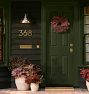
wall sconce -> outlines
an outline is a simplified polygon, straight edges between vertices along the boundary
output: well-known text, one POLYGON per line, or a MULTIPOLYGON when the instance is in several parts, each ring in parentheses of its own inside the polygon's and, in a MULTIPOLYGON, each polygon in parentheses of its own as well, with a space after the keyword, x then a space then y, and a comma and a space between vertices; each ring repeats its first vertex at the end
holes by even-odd
POLYGON ((22 19, 21 23, 30 23, 30 22, 27 18, 27 14, 25 14, 23 20, 22 19))

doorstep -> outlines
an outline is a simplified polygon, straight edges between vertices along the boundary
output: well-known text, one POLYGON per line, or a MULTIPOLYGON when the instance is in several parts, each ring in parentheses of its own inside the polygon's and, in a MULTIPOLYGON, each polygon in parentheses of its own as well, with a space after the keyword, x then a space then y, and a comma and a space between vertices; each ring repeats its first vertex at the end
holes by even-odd
POLYGON ((72 87, 45 87, 45 91, 74 91, 74 88, 72 87))
POLYGON ((30 90, 26 91, 22 91, 18 90, 15 88, 1 89, 0 90, 0 94, 89 94, 89 93, 86 89, 76 88, 78 89, 71 87, 47 87, 44 89, 40 89, 39 91, 33 92, 30 90))

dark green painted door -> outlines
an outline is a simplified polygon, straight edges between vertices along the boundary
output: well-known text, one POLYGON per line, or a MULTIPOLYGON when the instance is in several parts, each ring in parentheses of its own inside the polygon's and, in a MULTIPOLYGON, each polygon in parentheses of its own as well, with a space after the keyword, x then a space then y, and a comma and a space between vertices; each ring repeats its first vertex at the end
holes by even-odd
POLYGON ((74 84, 78 83, 78 66, 80 63, 80 59, 79 61, 80 55, 80 39, 79 35, 80 37, 79 24, 79 20, 78 16, 79 18, 78 9, 76 7, 70 6, 49 6, 49 8, 47 10, 47 20, 46 18, 47 25, 46 23, 47 30, 46 28, 47 37, 46 42, 47 40, 47 52, 45 53, 47 53, 46 72, 47 76, 46 80, 47 85, 56 86, 65 86, 76 85, 74 84), (69 20, 70 24, 70 26, 68 30, 66 31, 68 32, 60 33, 54 32, 54 31, 51 27, 50 22, 53 16, 64 16, 69 20))

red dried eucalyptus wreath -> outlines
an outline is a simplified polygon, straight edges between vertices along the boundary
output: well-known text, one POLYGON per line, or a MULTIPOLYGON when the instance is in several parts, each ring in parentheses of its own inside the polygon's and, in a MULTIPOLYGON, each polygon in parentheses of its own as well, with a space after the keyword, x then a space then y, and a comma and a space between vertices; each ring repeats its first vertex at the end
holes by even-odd
POLYGON ((60 16, 54 16, 51 21, 51 25, 55 32, 66 32, 68 29, 70 24, 67 19, 67 18, 60 16))

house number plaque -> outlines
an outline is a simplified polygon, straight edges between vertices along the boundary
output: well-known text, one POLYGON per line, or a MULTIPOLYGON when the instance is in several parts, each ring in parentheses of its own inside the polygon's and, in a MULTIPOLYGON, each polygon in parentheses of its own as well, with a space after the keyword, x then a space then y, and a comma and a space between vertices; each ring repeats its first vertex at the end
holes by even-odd
POLYGON ((19 36, 22 37, 22 36, 25 37, 29 36, 30 38, 32 35, 32 30, 18 30, 19 32, 19 36))

